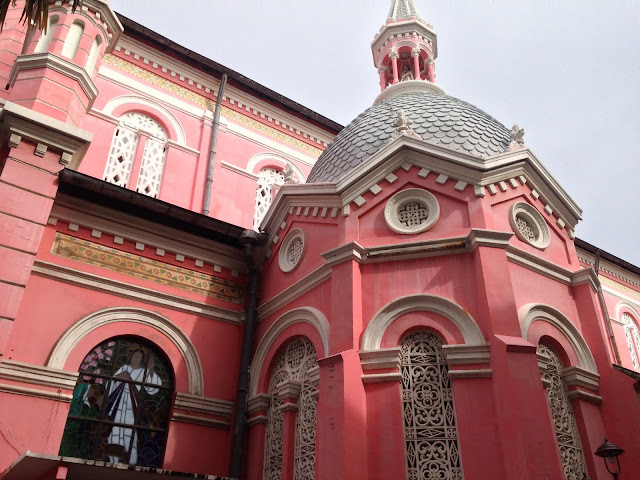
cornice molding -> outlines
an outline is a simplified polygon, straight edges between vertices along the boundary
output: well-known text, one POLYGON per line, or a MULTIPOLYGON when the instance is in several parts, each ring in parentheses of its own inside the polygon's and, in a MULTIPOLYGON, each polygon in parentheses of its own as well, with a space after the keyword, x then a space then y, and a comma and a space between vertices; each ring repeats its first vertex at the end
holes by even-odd
POLYGON ((594 373, 578 366, 571 366, 564 369, 563 373, 563 377, 568 388, 573 386, 586 389, 597 393, 599 386, 599 374, 594 373))
POLYGON ((198 425, 207 427, 223 429, 229 429, 232 423, 216 419, 188 414, 179 413, 174 411, 171 417, 171 420, 174 421, 198 425))
POLYGON ((6 136, 10 138, 10 146, 16 148, 23 138, 35 143, 40 143, 53 150, 62 152, 60 163, 71 169, 77 169, 94 135, 89 132, 12 102, 6 101, 0 113, 0 121, 6 136))
POLYGON ((600 405, 604 399, 602 397, 582 390, 576 389, 578 390, 572 390, 567 393, 568 398, 571 400, 580 400, 595 404, 596 405, 600 405))
POLYGON ((78 377, 78 372, 73 372, 9 359, 3 359, 0 363, 0 378, 30 384, 42 385, 63 390, 74 390, 78 377))
POLYGON ((182 255, 186 258, 191 258, 239 272, 246 273, 247 268, 240 250, 192 235, 183 233, 168 227, 159 226, 157 223, 145 220, 85 201, 59 194, 50 214, 50 219, 61 220, 90 229, 95 230, 145 245, 182 255))
POLYGON ((79 84, 86 95, 89 102, 87 108, 90 109, 98 94, 98 90, 87 71, 83 68, 70 61, 51 53, 22 54, 17 57, 9 75, 8 83, 12 85, 14 84, 19 73, 23 71, 43 68, 47 68, 66 76, 74 80, 79 84))
POLYGON ((387 381, 396 382, 402 382, 402 375, 399 371, 398 373, 390 373, 368 374, 363 374, 361 378, 364 384, 372 383, 389 382, 387 381))
POLYGON ((448 375, 451 379, 472 378, 492 378, 492 369, 471 369, 469 370, 449 370, 448 375))
POLYGON ((174 404, 174 409, 190 412, 198 413, 228 418, 230 419, 233 412, 234 403, 230 401, 226 401, 212 398, 180 392, 177 392, 174 404))
POLYGON ((449 365, 478 365, 490 363, 490 344, 480 345, 472 345, 460 344, 458 345, 443 345, 443 351, 449 365))
POLYGON ((362 351, 359 352, 360 359, 363 371, 398 368, 400 367, 400 347, 390 348, 376 350, 362 351))
POLYGON ((248 400, 248 404, 247 413, 252 416, 257 413, 263 412, 267 412, 269 408, 271 401, 271 395, 262 393, 253 396, 248 400))

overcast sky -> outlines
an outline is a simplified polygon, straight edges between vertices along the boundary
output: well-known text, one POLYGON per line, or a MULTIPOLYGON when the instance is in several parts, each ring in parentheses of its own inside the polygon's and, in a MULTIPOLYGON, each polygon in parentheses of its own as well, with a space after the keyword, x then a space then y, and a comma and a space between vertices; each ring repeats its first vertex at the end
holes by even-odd
MULTIPOLYGON (((526 131, 525 142, 585 212, 576 234, 582 239, 639 266, 640 259, 640 2, 627 0, 527 0, 415 0, 421 16, 435 27, 438 34, 437 82, 451 95, 476 105, 509 127, 516 122, 526 131)), ((181 0, 110 0, 113 9, 188 48, 206 56, 342 124, 347 124, 370 105, 379 92, 378 75, 373 66, 370 43, 386 17, 391 0, 181 0)))

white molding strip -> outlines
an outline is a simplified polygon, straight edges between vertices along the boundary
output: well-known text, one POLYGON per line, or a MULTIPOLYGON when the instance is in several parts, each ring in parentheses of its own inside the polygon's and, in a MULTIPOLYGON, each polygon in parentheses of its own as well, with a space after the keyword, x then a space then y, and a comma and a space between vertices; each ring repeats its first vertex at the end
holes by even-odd
POLYGON ((70 403, 72 399, 72 394, 66 394, 44 390, 21 387, 16 385, 0 383, 0 392, 15 394, 46 399, 49 400, 53 400, 70 403))
POLYGON ((231 401, 226 401, 202 396, 179 392, 177 392, 174 405, 174 409, 183 410, 190 412, 202 413, 210 415, 225 417, 231 417, 233 410, 234 403, 231 401))
POLYGON ((174 412, 171 418, 172 421, 176 421, 186 423, 215 428, 226 429, 230 429, 230 422, 204 417, 193 415, 174 412))
POLYGON ((0 363, 0 378, 31 384, 35 384, 59 389, 74 390, 78 377, 78 372, 72 372, 49 367, 22 362, 10 359, 3 359, 0 363))
POLYGON ((242 313, 170 294, 88 273, 37 259, 32 270, 34 274, 73 285, 122 297, 141 301, 146 303, 208 318, 238 325, 242 323, 242 313))

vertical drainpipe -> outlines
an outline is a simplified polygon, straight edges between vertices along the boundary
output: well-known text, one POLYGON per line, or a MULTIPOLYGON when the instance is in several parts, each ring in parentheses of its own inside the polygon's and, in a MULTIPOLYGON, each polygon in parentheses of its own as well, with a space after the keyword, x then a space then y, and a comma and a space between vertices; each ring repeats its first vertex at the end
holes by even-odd
POLYGON ((222 98, 223 98, 225 88, 227 81, 227 75, 226 73, 222 75, 221 81, 216 100, 212 130, 209 155, 208 159, 203 206, 203 215, 209 215, 214 168, 214 162, 216 153, 217 139, 222 98))
POLYGON ((239 239, 240 243, 243 244, 246 261, 249 269, 247 305, 243 335, 239 377, 236 398, 236 409, 233 423, 234 427, 230 477, 239 479, 242 473, 244 446, 244 438, 246 423, 247 400, 250 380, 249 373, 255 328, 257 323, 257 310, 259 295, 259 287, 260 273, 255 262, 254 255, 255 247, 264 243, 266 237, 252 230, 245 230, 239 239))
POLYGON ((605 301, 603 292, 599 278, 600 251, 596 249, 595 258, 595 272, 598 280, 597 283, 597 288, 598 296, 603 316, 605 320, 610 343, 614 354, 615 360, 617 365, 621 365, 621 360, 619 351, 617 345, 612 327, 611 319, 609 316, 605 301))

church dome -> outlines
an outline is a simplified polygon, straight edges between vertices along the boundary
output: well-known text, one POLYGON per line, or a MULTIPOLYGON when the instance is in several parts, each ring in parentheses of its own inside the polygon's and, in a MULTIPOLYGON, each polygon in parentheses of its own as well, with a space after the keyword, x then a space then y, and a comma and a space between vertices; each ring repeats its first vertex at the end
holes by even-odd
POLYGON ((393 134, 397 128, 394 124, 401 109, 410 121, 410 128, 426 142, 483 159, 504 152, 510 144, 510 131, 501 123, 475 106, 451 96, 435 92, 413 92, 392 97, 369 108, 343 129, 318 159, 308 178, 308 183, 334 182, 364 162, 390 142, 393 134))

